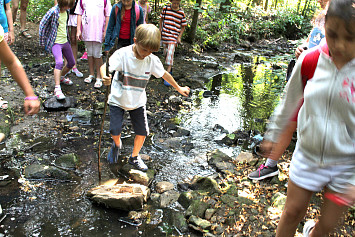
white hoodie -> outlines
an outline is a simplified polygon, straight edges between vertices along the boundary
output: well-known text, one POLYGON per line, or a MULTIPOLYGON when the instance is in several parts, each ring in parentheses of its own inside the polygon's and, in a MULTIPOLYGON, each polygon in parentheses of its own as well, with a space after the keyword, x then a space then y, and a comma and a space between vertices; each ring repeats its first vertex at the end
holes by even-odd
MULTIPOLYGON (((320 50, 318 62, 313 78, 307 81, 304 91, 301 76, 301 67, 303 59, 307 53, 303 53, 298 60, 296 64, 290 79, 285 88, 285 93, 280 105, 276 108, 268 128, 265 139, 275 142, 297 108, 298 101, 304 97, 304 103, 300 109, 297 121, 298 125, 297 132, 298 140, 297 145, 307 159, 320 165, 355 164, 355 59, 353 59, 339 70, 336 67, 329 55, 329 51, 325 41, 321 46, 315 47, 310 50, 320 50)), ((355 180, 355 170, 354 172, 354 182, 355 180)))

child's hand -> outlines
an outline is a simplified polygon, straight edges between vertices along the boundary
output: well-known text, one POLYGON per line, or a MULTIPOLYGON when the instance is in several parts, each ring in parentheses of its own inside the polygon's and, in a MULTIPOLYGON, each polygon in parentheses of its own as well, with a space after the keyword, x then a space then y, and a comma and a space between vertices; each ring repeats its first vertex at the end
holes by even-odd
POLYGON ((188 96, 190 92, 190 88, 186 86, 184 87, 179 87, 179 89, 177 91, 182 95, 187 97, 188 96))
POLYGON ((106 87, 107 86, 111 85, 111 80, 112 80, 111 76, 108 77, 104 75, 102 78, 103 79, 103 83, 106 87))
POLYGON ((82 36, 81 35, 81 31, 78 27, 77 30, 77 32, 76 37, 78 41, 81 41, 82 36))
POLYGON ((264 157, 269 157, 274 144, 273 142, 267 140, 263 140, 260 145, 260 149, 261 153, 263 156, 264 157))
POLYGON ((40 101, 38 100, 25 100, 24 105, 24 110, 26 115, 33 115, 38 113, 40 108, 40 101))
POLYGON ((13 31, 9 32, 9 45, 12 45, 13 44, 15 40, 15 36, 13 31))

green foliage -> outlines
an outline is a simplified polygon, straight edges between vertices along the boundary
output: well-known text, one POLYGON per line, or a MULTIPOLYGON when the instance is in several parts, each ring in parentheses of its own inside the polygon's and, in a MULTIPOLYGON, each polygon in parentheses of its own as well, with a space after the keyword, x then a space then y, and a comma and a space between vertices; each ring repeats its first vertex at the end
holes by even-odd
POLYGON ((308 16, 303 16, 297 12, 296 7, 279 7, 265 12, 261 6, 248 6, 241 1, 234 1, 231 6, 226 8, 226 13, 220 11, 219 4, 224 0, 213 0, 213 4, 209 4, 204 8, 200 8, 199 25, 196 32, 196 44, 203 48, 213 48, 217 47, 223 42, 239 43, 242 40, 257 40, 283 37, 289 39, 297 39, 306 36, 311 29, 310 18, 313 14, 313 9, 310 11, 308 16))
POLYGON ((35 22, 39 22, 45 14, 50 8, 54 6, 54 0, 30 0, 28 5, 27 12, 27 19, 30 21, 35 22))

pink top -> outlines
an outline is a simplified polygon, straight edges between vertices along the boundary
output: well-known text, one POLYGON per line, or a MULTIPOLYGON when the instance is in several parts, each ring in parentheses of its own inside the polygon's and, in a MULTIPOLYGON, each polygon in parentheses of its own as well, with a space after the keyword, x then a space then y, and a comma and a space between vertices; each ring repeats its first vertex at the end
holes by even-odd
POLYGON ((83 41, 93 41, 103 43, 103 35, 105 24, 105 17, 109 17, 112 8, 110 0, 105 1, 105 0, 79 0, 75 10, 75 14, 82 15, 82 35, 83 41), (104 5, 106 1, 106 6, 104 5), (82 9, 81 4, 83 7, 82 9))

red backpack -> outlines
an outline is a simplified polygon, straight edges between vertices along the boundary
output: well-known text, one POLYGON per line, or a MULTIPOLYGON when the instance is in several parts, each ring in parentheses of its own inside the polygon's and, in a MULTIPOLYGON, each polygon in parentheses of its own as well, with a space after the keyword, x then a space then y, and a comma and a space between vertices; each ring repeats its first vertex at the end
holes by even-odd
MULTIPOLYGON (((320 50, 323 50, 328 51, 328 47, 327 44, 323 44, 325 45, 319 46, 314 50, 308 53, 307 54, 304 58, 302 62, 301 69, 301 74, 303 85, 303 89, 304 89, 307 83, 307 81, 313 78, 318 62, 318 61, 320 54, 320 50)), ((298 109, 296 110, 290 120, 293 121, 297 121, 298 114, 299 110, 303 104, 304 99, 302 98, 300 101, 298 109)))

